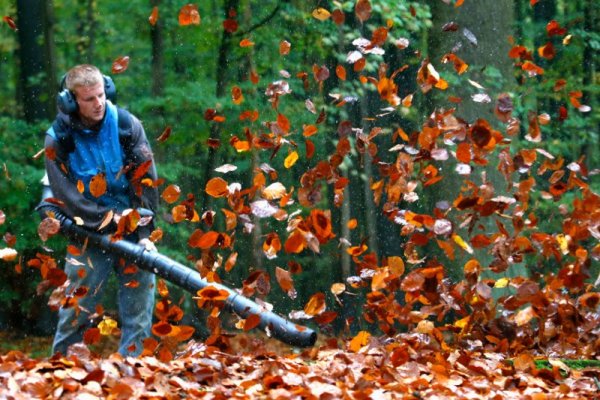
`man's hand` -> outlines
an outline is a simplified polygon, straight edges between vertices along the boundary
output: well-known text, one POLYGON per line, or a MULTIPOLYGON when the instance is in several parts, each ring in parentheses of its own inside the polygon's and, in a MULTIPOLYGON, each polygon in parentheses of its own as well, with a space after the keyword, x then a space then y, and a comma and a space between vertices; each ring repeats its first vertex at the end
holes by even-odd
POLYGON ((147 251, 157 251, 157 249, 154 243, 147 238, 143 238, 137 243, 140 245, 144 246, 147 251))

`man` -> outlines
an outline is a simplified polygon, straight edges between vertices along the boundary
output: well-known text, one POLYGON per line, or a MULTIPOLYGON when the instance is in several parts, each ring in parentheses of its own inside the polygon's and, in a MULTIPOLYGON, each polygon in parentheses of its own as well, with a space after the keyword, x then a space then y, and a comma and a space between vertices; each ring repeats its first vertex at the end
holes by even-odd
MULTIPOLYGON (((140 182, 144 178, 156 179, 153 156, 141 123, 137 118, 107 101, 107 92, 113 99, 116 94, 113 82, 92 65, 79 65, 68 71, 57 99, 59 112, 52 126, 47 132, 45 142, 47 175, 54 198, 60 201, 65 214, 90 230, 113 233, 119 218, 125 210, 144 208, 156 211, 159 194, 154 186, 140 182)), ((143 349, 142 340, 151 334, 155 279, 154 275, 125 264, 116 257, 100 249, 88 247, 79 255, 68 254, 64 270, 70 282, 65 296, 78 300, 66 303, 59 311, 59 319, 53 345, 53 352, 59 351, 66 356, 69 345, 82 341, 84 332, 89 328, 111 272, 115 270, 118 280, 118 300, 121 334, 119 352, 124 355, 138 355, 143 349), (82 297, 72 295, 84 292, 82 297)), ((151 223, 139 227, 132 233, 125 232, 124 240, 138 241, 149 250, 155 250, 154 245, 147 239, 153 228, 151 223)))

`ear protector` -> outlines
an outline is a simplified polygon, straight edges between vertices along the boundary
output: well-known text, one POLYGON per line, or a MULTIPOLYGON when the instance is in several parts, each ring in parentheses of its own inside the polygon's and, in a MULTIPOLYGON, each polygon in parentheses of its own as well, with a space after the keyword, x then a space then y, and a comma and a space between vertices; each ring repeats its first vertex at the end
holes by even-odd
MULTIPOLYGON (((65 114, 70 114, 76 112, 78 108, 77 102, 73 93, 66 88, 66 74, 61 78, 60 91, 57 96, 56 101, 58 109, 65 114)), ((116 104, 117 93, 115 85, 112 79, 108 75, 103 75, 105 95, 107 99, 116 104)))

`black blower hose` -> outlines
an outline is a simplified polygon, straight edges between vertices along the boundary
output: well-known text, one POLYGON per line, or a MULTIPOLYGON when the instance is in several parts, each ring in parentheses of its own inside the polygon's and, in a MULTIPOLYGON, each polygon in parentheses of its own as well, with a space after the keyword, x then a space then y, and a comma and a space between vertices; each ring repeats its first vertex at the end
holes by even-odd
MULTIPOLYGON (((309 328, 295 324, 270 311, 266 310, 250 299, 221 284, 207 281, 195 270, 187 267, 155 251, 147 251, 144 246, 123 240, 112 242, 110 236, 91 231, 75 224, 71 219, 66 216, 58 206, 49 202, 42 200, 36 209, 42 218, 46 217, 48 212, 53 212, 55 218, 60 222, 62 234, 77 243, 82 244, 86 241, 91 244, 136 265, 140 268, 153 273, 195 295, 200 290, 210 286, 229 293, 225 306, 226 311, 232 312, 243 318, 248 318, 251 314, 259 315, 261 320, 258 327, 265 331, 267 335, 287 344, 300 347, 309 347, 315 344, 317 336, 316 332, 309 328)), ((47 199, 52 197, 49 186, 44 186, 43 199, 47 199)))

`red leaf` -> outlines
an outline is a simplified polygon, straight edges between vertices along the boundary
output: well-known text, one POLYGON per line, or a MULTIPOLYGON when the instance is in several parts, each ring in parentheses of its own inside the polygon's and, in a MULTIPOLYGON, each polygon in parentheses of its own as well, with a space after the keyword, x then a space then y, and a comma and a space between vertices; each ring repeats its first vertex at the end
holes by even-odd
POLYGON ((234 19, 227 19, 223 21, 223 27, 225 31, 229 33, 233 33, 237 31, 238 29, 238 22, 234 19))
POLYGON ((172 130, 170 126, 167 126, 161 134, 156 140, 159 142, 163 142, 167 140, 170 137, 172 130))
POLYGON ((260 325, 261 319, 260 315, 256 314, 251 314, 245 319, 244 323, 243 328, 244 331, 248 331, 260 325))
POLYGON ((18 29, 13 19, 9 16, 4 16, 3 19, 9 26, 13 31, 17 31, 18 29))

